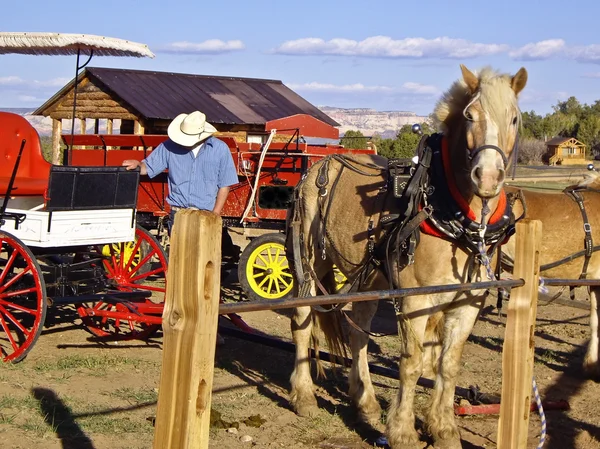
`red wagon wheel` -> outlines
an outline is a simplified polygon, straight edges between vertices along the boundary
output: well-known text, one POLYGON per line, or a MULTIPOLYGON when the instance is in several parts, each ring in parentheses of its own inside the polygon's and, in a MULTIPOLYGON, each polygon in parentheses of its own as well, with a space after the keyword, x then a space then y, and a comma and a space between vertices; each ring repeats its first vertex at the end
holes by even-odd
POLYGON ((47 309, 45 283, 39 266, 34 256, 24 243, 14 236, 0 230, 0 356, 4 362, 17 362, 23 359, 31 349, 42 331, 47 309))
POLYGON ((84 325, 91 333, 99 337, 108 337, 120 339, 145 339, 159 329, 166 292, 167 256, 156 238, 143 228, 138 225, 135 235, 135 241, 108 245, 92 248, 103 261, 103 268, 108 282, 119 292, 138 292, 152 294, 149 298, 135 299, 126 298, 113 302, 104 301, 80 304, 77 309, 84 325))

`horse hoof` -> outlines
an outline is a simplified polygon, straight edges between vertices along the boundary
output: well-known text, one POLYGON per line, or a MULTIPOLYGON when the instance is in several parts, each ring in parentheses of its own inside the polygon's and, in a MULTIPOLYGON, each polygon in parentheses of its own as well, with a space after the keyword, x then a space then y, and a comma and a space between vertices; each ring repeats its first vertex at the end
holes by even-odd
POLYGON ((583 367, 584 372, 587 378, 591 379, 597 382, 600 382, 600 365, 596 362, 590 363, 592 362, 584 362, 583 367))
POLYGON ((296 404, 294 410, 298 416, 303 417, 311 417, 309 418, 315 417, 320 412, 315 400, 315 403, 310 403, 296 404))
POLYGON ((451 438, 453 439, 448 439, 436 440, 433 445, 434 449, 462 449, 462 445, 459 439, 451 438))
POLYGON ((392 439, 388 439, 389 443, 389 447, 392 449, 424 449, 428 444, 420 440, 416 431, 413 435, 409 435, 399 438, 392 439))
POLYGON ((381 421, 381 415, 382 413, 381 408, 378 406, 370 410, 366 410, 362 409, 358 411, 358 417, 359 421, 368 425, 379 431, 383 431, 385 427, 381 421))

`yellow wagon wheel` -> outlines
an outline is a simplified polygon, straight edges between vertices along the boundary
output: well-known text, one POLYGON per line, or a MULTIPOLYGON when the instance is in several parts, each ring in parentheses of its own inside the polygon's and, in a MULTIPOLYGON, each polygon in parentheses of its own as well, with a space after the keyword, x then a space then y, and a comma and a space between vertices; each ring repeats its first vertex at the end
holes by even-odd
POLYGON ((347 281, 347 277, 334 265, 333 271, 335 283, 335 292, 338 292, 346 285, 347 281))
POLYGON ((263 235, 252 240, 244 250, 241 256, 238 268, 238 276, 240 284, 250 299, 257 300, 269 300, 288 298, 292 296, 293 278, 285 252, 285 235, 278 233, 272 233, 263 235))
POLYGON ((132 254, 133 256, 133 259, 130 265, 133 269, 138 264, 141 259, 141 255, 139 251, 134 256, 133 251, 135 248, 135 241, 127 242, 123 244, 119 243, 108 244, 103 246, 101 251, 103 256, 108 257, 112 256, 110 255, 113 253, 120 253, 121 249, 121 245, 124 245, 124 260, 128 261, 132 259, 132 254), (112 253, 111 252, 111 245, 112 247, 112 253))

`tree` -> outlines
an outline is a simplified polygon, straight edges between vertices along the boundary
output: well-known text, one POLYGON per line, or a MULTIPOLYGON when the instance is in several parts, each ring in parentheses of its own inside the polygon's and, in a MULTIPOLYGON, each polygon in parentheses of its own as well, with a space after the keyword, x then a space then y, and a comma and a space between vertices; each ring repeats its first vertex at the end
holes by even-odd
POLYGON ((600 115, 590 115, 580 123, 577 139, 586 144, 589 152, 586 156, 595 155, 600 154, 600 115))
POLYGON ((533 111, 522 113, 522 129, 521 134, 523 138, 528 138, 543 139, 543 117, 537 114, 533 111))
POLYGON ((367 142, 368 138, 367 138, 361 133, 363 132, 350 130, 345 132, 344 136, 340 140, 340 144, 346 148, 355 149, 367 149, 367 142))

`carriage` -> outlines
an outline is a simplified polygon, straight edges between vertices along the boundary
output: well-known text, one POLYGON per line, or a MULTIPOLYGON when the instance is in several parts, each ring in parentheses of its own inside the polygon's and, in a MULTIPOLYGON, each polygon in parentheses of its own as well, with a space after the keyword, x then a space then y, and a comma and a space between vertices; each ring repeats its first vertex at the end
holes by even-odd
POLYGON ((43 159, 38 134, 22 116, 0 112, 0 153, 3 163, 0 167, 0 243, 0 350, 4 361, 18 361, 24 358, 41 333, 48 306, 73 305, 88 331, 99 337, 113 336, 139 338, 149 335, 159 328, 166 286, 167 258, 163 248, 151 233, 136 223, 136 207, 139 172, 130 172, 120 167, 91 167, 51 165, 43 159))

